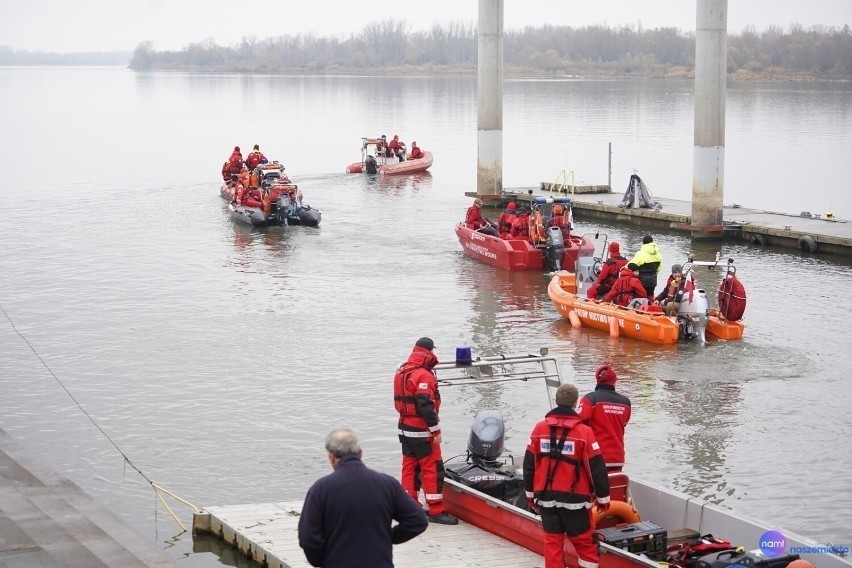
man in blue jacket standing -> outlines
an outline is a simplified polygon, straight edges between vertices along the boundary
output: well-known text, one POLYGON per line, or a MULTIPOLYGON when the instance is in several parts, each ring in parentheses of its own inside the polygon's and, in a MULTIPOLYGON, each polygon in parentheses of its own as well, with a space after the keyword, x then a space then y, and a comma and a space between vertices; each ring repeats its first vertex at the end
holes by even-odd
POLYGON ((362 452, 356 434, 351 429, 340 428, 332 431, 327 437, 325 446, 334 472, 315 482, 307 494, 299 523, 299 544, 311 566, 327 568, 357 568, 367 566, 378 568, 393 568, 392 545, 406 542, 424 531, 428 524, 425 512, 403 489, 395 478, 369 469, 361 462, 362 452), (394 519, 398 524, 392 525, 394 519))

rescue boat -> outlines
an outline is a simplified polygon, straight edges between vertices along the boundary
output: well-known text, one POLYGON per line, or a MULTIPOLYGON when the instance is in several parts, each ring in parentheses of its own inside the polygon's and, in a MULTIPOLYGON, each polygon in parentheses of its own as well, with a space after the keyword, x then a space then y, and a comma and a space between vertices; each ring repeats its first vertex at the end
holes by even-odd
POLYGON ((558 227, 545 227, 543 212, 547 213, 554 203, 571 203, 569 198, 555 198, 535 197, 529 223, 529 237, 515 238, 504 238, 493 236, 468 228, 464 222, 457 223, 455 232, 464 251, 471 258, 502 269, 512 271, 538 270, 557 271, 575 266, 578 258, 594 255, 595 244, 558 227))
POLYGON ((260 165, 254 170, 253 174, 263 191, 268 191, 278 194, 278 198, 269 202, 268 208, 251 206, 236 203, 234 192, 236 185, 225 182, 220 188, 220 196, 230 202, 228 206, 231 217, 238 221, 257 227, 289 225, 301 225, 313 227, 318 227, 321 220, 321 212, 302 202, 302 193, 296 184, 292 183, 283 166, 276 161, 260 165))
MULTIPOLYGON (((847 547, 818 543, 808 538, 738 514, 702 499, 673 491, 658 485, 630 478, 626 472, 610 473, 611 510, 592 512, 601 568, 658 568, 662 564, 675 568, 698 565, 696 556, 701 556, 706 568, 742 566, 781 568, 800 557, 822 568, 851 568, 852 564, 842 556, 849 553, 847 547), (778 542, 766 538, 780 533, 785 540, 780 550, 772 548, 778 542)), ((443 462, 446 473, 443 495, 446 511, 460 520, 542 555, 544 539, 540 516, 528 509, 523 488, 523 455, 513 456, 504 454, 505 425, 499 412, 487 408, 476 415, 468 439, 467 452, 443 462)), ((562 381, 558 363, 545 347, 539 353, 470 358, 469 347, 457 350, 457 362, 439 363, 435 368, 440 386, 465 386, 466 391, 490 383, 516 381, 526 384, 543 382, 548 394, 549 408, 555 407, 555 393, 562 381), (468 350, 460 359, 458 352, 468 350)), ((563 557, 566 567, 579 568, 578 556, 572 544, 565 538, 563 557)), ((515 432, 512 438, 523 439, 527 432, 515 432)))
POLYGON ((388 155, 386 138, 382 136, 377 138, 362 137, 361 161, 350 164, 346 168, 346 173, 362 173, 386 175, 394 175, 409 174, 426 171, 433 164, 433 154, 428 151, 423 152, 422 157, 414 159, 405 159, 401 160, 395 156, 388 155))
MULTIPOLYGON (((548 295, 557 311, 571 322, 574 327, 585 326, 609 332, 612 337, 624 336, 659 344, 673 344, 680 340, 697 339, 704 343, 707 335, 724 340, 742 339, 746 326, 740 321, 745 310, 746 298, 745 289, 737 278, 733 259, 728 259, 726 263, 721 263, 718 254, 714 261, 694 261, 691 257, 684 265, 683 296, 676 316, 667 316, 659 306, 647 304, 625 307, 588 298, 587 291, 595 281, 601 262, 601 257, 586 256, 578 258, 575 273, 560 271, 553 275, 548 286, 548 295), (710 308, 706 291, 695 287, 693 273, 695 266, 702 266, 710 269, 723 268, 725 272, 718 290, 717 301, 719 308, 710 308)), ((593 237, 583 236, 590 242, 593 237)))

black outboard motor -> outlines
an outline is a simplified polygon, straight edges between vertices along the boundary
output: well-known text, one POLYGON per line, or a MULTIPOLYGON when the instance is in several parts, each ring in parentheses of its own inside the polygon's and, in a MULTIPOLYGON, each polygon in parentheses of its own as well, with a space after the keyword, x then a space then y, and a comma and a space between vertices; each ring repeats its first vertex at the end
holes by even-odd
POLYGON ((545 254, 546 263, 551 271, 555 272, 561 270, 561 264, 565 248, 563 233, 560 227, 555 226, 547 228, 547 246, 545 254))
POLYGON ((377 164, 376 158, 372 155, 368 155, 365 159, 365 169, 366 173, 371 174, 376 174, 378 169, 377 164))
POLYGON ((465 462, 445 463, 446 474, 450 479, 501 500, 519 506, 525 505, 523 477, 511 471, 501 469, 502 464, 499 460, 503 452, 505 431, 502 416, 495 410, 483 410, 476 415, 469 437, 467 458, 465 462))

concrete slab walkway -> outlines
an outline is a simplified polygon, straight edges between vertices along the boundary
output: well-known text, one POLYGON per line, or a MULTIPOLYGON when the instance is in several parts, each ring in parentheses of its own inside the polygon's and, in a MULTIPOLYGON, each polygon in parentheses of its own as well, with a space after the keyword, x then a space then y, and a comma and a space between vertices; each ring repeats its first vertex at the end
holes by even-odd
POLYGON ((33 460, 22 447, 15 443, 4 430, 0 430, 0 568, 103 568, 174 568, 178 564, 164 552, 145 540, 113 514, 101 508, 76 485, 33 460))

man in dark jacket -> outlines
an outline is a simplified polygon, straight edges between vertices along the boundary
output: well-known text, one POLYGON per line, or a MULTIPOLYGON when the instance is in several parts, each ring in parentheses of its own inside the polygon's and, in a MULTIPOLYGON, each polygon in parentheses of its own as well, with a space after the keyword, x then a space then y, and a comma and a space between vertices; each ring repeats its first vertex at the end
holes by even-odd
POLYGON ((577 412, 581 417, 592 429, 596 439, 600 445, 601 453, 606 463, 608 471, 621 471, 624 465, 625 455, 624 435, 626 425, 630 419, 632 411, 630 399, 614 389, 618 377, 611 365, 602 365, 597 370, 595 374, 597 384, 594 391, 584 395, 577 408, 577 412))
POLYGON ((544 537, 544 552, 545 568, 564 568, 563 553, 564 539, 567 534, 578 555, 579 565, 583 568, 598 568, 598 552, 593 537, 594 528, 591 510, 595 503, 604 511, 610 507, 610 486, 605 464, 591 428, 583 423, 581 418, 574 409, 578 399, 578 389, 572 384, 561 384, 555 394, 556 408, 547 413, 544 420, 534 426, 526 451, 523 466, 526 496, 531 509, 540 512, 544 537))
POLYGON ((318 480, 308 491, 298 526, 299 544, 311 566, 327 568, 358 568, 366 566, 381 568, 393 568, 392 545, 406 542, 423 532, 428 525, 424 511, 409 497, 393 477, 368 469, 361 461, 362 452, 355 433, 348 429, 335 429, 328 435, 325 446, 334 472, 318 480), (392 520, 399 523, 392 526, 392 520))

